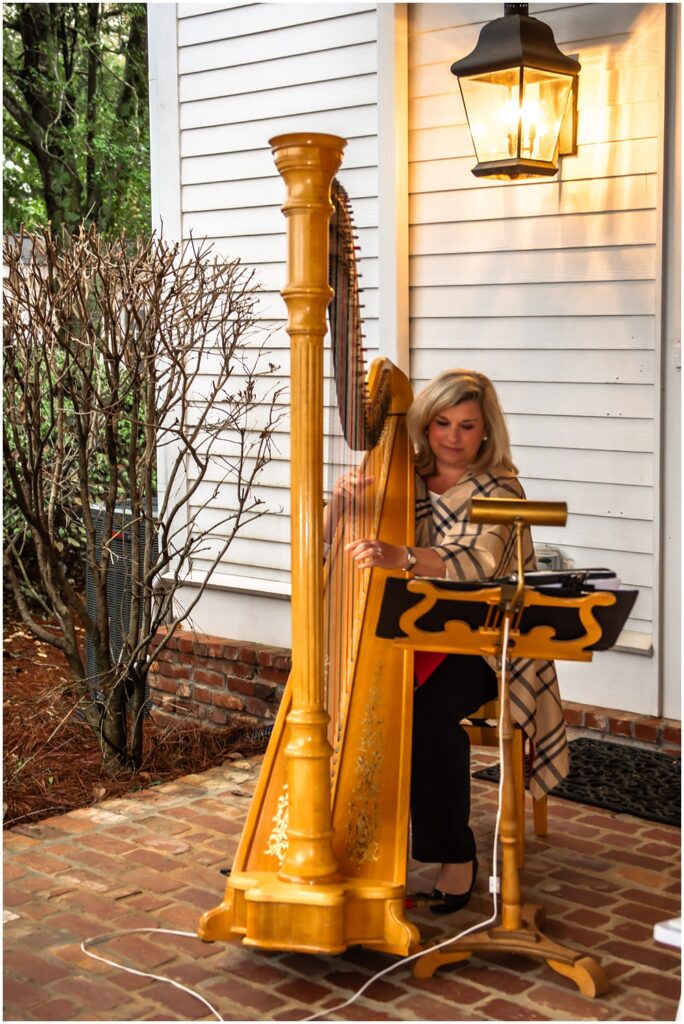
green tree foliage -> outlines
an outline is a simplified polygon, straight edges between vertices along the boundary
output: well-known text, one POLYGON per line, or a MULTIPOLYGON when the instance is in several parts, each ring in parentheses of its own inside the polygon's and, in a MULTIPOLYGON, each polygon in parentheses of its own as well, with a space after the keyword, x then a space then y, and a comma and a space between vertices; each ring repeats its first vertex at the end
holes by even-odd
POLYGON ((146 4, 131 3, 28 3, 4 3, 3 41, 4 47, 4 230, 35 229, 51 223, 52 229, 75 231, 82 222, 96 224, 101 234, 114 235, 124 229, 130 236, 150 229, 150 197, 146 4))

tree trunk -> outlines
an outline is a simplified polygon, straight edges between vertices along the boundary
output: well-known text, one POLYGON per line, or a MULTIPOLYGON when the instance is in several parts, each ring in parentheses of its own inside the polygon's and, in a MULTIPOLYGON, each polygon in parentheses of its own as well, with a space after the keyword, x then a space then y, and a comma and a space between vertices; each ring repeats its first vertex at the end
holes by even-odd
POLYGON ((105 693, 103 700, 99 737, 104 769, 112 775, 130 767, 127 745, 126 698, 126 679, 117 679, 105 693))

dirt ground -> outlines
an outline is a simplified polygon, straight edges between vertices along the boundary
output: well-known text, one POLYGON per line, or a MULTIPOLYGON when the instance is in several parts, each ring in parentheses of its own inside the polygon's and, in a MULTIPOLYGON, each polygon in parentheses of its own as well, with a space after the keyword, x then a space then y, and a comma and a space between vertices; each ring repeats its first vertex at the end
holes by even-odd
POLYGON ((65 659, 58 649, 35 638, 20 620, 10 617, 3 622, 3 720, 4 828, 62 813, 210 768, 256 750, 254 744, 244 738, 244 731, 208 730, 188 721, 179 726, 161 728, 147 720, 143 763, 138 773, 123 773, 114 778, 102 771, 98 741, 77 712, 71 691, 65 659))

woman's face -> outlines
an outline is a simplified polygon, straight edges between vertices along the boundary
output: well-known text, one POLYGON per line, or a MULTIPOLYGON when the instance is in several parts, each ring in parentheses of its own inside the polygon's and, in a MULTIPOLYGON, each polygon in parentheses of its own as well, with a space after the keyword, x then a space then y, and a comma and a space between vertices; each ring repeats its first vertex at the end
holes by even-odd
POLYGON ((476 460, 485 434, 485 424, 480 404, 476 399, 466 400, 438 412, 429 423, 427 436, 430 447, 435 456, 438 472, 453 470, 467 470, 476 460))

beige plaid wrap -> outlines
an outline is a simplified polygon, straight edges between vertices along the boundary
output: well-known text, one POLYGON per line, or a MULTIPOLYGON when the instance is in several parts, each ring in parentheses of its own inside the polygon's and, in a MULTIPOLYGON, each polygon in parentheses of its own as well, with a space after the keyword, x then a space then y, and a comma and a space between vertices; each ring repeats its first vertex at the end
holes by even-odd
MULTIPOLYGON (((447 579, 474 580, 504 576, 516 570, 515 531, 511 525, 470 524, 466 515, 471 498, 526 498, 519 479, 501 466, 487 472, 469 472, 433 504, 423 479, 416 477, 416 545, 423 547, 432 547, 444 561, 447 579)), ((530 791, 536 799, 551 790, 569 773, 569 763, 565 724, 554 663, 550 661, 514 658, 509 661, 510 698, 512 717, 533 743, 535 753, 530 782, 530 791)), ((530 530, 526 527, 524 538, 525 568, 531 570, 536 567, 530 530)), ((488 656, 484 659, 496 670, 496 659, 488 656)))

